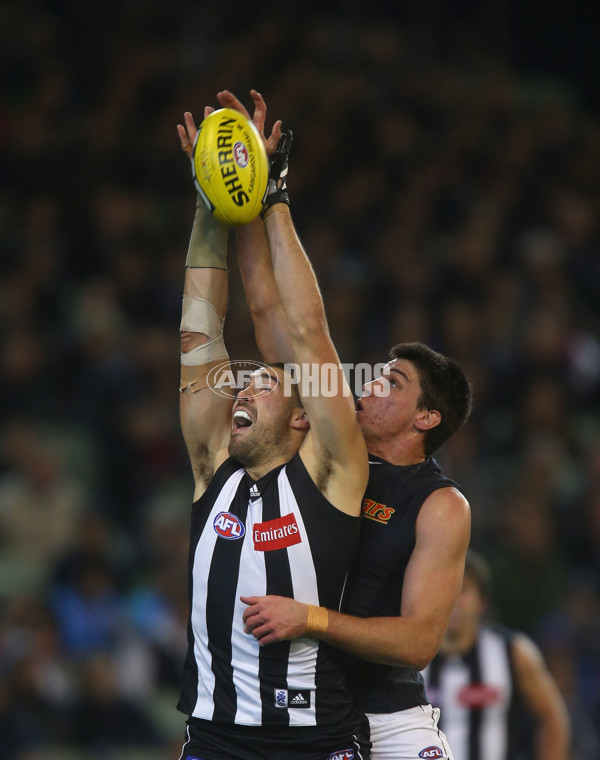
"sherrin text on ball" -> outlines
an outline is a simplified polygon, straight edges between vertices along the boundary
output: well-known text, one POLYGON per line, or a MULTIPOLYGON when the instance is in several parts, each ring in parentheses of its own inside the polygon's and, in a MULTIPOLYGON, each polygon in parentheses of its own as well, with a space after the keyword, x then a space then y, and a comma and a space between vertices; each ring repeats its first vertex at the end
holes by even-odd
POLYGON ((269 165, 263 140, 255 126, 239 112, 228 108, 222 108, 209 114, 201 124, 195 140, 192 165, 195 185, 205 204, 216 218, 229 225, 240 225, 249 223, 258 216, 261 210, 267 187, 269 165))

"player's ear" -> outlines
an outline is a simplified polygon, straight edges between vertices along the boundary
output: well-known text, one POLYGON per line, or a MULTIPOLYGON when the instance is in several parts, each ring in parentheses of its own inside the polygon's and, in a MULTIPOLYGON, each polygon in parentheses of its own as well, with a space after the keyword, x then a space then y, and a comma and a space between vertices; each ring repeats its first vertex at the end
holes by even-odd
POLYGON ((416 413, 414 424, 418 430, 425 431, 429 430, 440 424, 442 418, 440 412, 436 410, 421 410, 416 413))
POLYGON ((305 430, 307 431, 310 427, 310 423, 308 419, 307 413, 303 407, 296 407, 292 416, 291 423, 292 428, 298 430, 305 430))

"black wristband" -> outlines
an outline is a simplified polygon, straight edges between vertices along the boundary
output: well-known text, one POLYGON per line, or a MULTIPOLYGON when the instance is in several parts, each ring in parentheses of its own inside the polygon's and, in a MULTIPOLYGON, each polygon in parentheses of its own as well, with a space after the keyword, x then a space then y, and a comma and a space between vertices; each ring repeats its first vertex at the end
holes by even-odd
POLYGON ((261 217, 263 217, 267 210, 274 205, 278 203, 284 203, 289 206, 290 204, 288 193, 284 190, 275 190, 275 191, 267 195, 263 203, 263 207, 261 213, 261 217))
POLYGON ((283 203, 289 206, 290 204, 286 183, 287 178, 289 153, 293 137, 291 130, 283 132, 276 150, 271 158, 270 167, 270 174, 267 187, 267 193, 263 202, 263 208, 261 212, 261 217, 272 206, 278 203, 283 203))

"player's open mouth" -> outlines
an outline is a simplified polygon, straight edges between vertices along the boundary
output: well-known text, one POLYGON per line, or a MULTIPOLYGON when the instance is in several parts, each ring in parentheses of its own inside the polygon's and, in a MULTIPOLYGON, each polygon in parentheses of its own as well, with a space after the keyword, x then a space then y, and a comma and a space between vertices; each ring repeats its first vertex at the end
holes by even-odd
POLYGON ((363 409, 363 405, 361 400, 360 398, 356 400, 355 408, 356 412, 362 411, 363 409))
POLYGON ((242 429, 249 428, 253 424, 253 420, 247 411, 243 409, 237 409, 233 415, 233 430, 236 431, 242 429))

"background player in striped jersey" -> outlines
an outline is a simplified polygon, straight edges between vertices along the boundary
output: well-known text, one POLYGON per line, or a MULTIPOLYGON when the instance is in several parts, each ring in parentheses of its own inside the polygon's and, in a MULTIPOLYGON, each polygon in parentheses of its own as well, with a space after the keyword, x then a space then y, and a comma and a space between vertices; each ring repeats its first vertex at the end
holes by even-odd
MULTIPOLYGON (((490 588, 490 574, 484 559, 471 551, 467 555, 463 587, 452 613, 447 633, 438 654, 424 672, 427 692, 433 703, 441 709, 440 723, 450 742, 456 760, 510 760, 527 757, 539 760, 565 760, 568 756, 569 730, 566 706, 537 646, 526 635, 484 621, 490 588), (517 710, 524 706, 533 719, 534 741, 523 744, 517 710)), ((529 733, 529 722, 524 733, 529 733)))
MULTIPOLYGON (((374 759, 452 757, 446 742, 436 723, 438 712, 428 703, 420 672, 432 659, 440 645, 454 603, 461 588, 464 562, 470 534, 470 505, 454 482, 445 477, 431 455, 468 419, 471 403, 471 387, 457 363, 421 344, 401 344, 394 349, 382 377, 367 385, 357 405, 357 418, 369 449, 370 476, 363 504, 363 521, 359 551, 346 589, 343 614, 330 609, 328 628, 319 637, 353 655, 347 663, 348 681, 357 705, 369 715, 374 759)), ((247 295, 253 311, 258 346, 267 361, 288 360, 292 354, 286 340, 285 317, 279 305, 260 219, 238 238, 238 254, 247 295)), ((244 597, 249 606, 244 615, 247 632, 258 638, 263 646, 304 634, 308 608, 296 601, 277 596, 244 597)), ((220 104, 246 112, 243 105, 231 92, 220 93, 220 104)), ((253 119, 261 132, 264 127, 264 104, 260 104, 253 119)))
MULTIPOLYGON (((252 373, 250 384, 233 399, 213 392, 209 378, 228 360, 222 337, 227 298, 227 231, 199 203, 187 257, 182 322, 181 424, 192 465, 195 483, 191 528, 189 645, 178 708, 190 717, 181 760, 263 760, 322 760, 329 757, 368 759, 368 723, 354 708, 343 683, 343 675, 328 646, 318 641, 315 634, 327 628, 327 615, 320 605, 338 607, 358 536, 361 501, 368 475, 367 451, 356 419, 353 401, 328 332, 322 300, 312 270, 295 233, 288 206, 277 202, 285 190, 280 186, 266 199, 264 216, 265 242, 273 252, 272 274, 290 329, 291 344, 296 362, 337 367, 337 392, 301 397, 287 393, 284 370, 270 366, 252 373), (265 650, 242 630, 242 597, 258 588, 271 593, 308 598, 312 622, 301 639, 265 650)), ((189 155, 197 131, 191 113, 178 128, 182 149, 189 155)), ((279 128, 266 143, 269 153, 279 142, 279 128)), ((282 174, 288 165, 282 153, 275 164, 282 174)))

